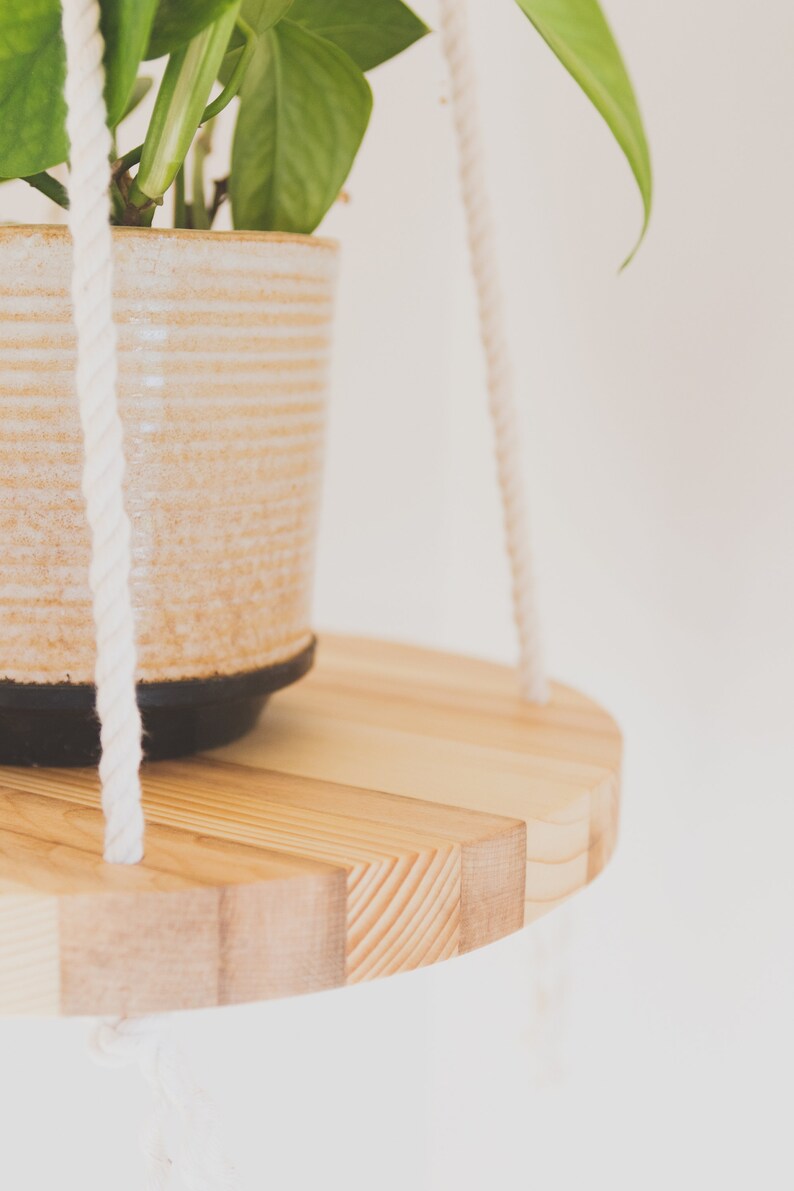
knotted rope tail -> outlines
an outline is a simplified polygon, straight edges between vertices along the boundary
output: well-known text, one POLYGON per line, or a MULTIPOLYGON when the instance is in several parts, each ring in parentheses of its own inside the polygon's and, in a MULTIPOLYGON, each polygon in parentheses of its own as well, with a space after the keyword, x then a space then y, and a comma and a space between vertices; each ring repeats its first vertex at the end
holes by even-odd
POLYGON ((105 860, 116 863, 136 863, 142 858, 144 825, 140 802, 141 721, 136 702, 134 623, 130 591, 131 531, 123 500, 124 461, 122 428, 116 398, 116 334, 112 316, 112 248, 109 215, 111 137, 107 128, 104 98, 103 42, 99 28, 100 9, 97 0, 63 0, 63 27, 67 65, 66 81, 67 129, 70 143, 69 226, 73 242, 72 302, 77 344, 76 388, 84 443, 83 489, 92 541, 89 581, 92 593, 97 649, 95 673, 97 710, 101 726, 102 755, 99 767, 105 823, 105 860))
POLYGON ((187 1070, 181 1053, 169 1036, 164 1018, 144 1017, 100 1024, 95 1034, 92 1049, 96 1061, 105 1066, 115 1067, 136 1064, 152 1088, 156 1101, 155 1115, 144 1129, 141 1140, 146 1163, 146 1191, 166 1191, 173 1170, 188 1191, 234 1191, 238 1184, 236 1171, 221 1147, 213 1103, 187 1070), (166 1139, 166 1128, 172 1112, 179 1119, 185 1132, 178 1160, 170 1158, 166 1139))
POLYGON ((440 24, 444 53, 448 64, 461 184, 470 254, 476 290, 480 333, 485 356, 490 415, 493 425, 498 475, 507 547, 511 571, 513 608, 520 649, 519 676, 522 693, 529 701, 541 703, 549 698, 542 657, 528 521, 521 472, 520 441, 497 261, 496 244, 486 183, 486 165, 477 105, 476 80, 468 30, 466 0, 440 0, 440 24))

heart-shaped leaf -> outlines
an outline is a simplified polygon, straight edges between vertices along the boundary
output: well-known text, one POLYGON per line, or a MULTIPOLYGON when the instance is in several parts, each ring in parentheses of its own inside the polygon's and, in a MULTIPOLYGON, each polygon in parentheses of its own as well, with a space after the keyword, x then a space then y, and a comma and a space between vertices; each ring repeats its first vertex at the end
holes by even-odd
POLYGON ((358 66, 336 46, 286 19, 259 38, 255 54, 245 77, 233 147, 230 191, 236 228, 312 232, 335 200, 350 169, 367 126, 372 106, 371 90, 358 66))
POLYGON ((290 20, 300 24, 337 45, 365 72, 400 53, 427 33, 429 28, 400 0, 294 0, 289 16, 290 20))
POLYGON ((65 160, 69 149, 65 129, 65 103, 62 92, 65 73, 65 53, 61 33, 61 13, 59 0, 4 0, 0 7, 0 177, 17 177, 35 174, 65 160))
POLYGON ((652 201, 652 176, 650 156, 642 121, 633 88, 611 30, 596 0, 517 0, 518 4, 543 38, 602 115, 626 157, 639 187, 644 209, 644 217, 641 240, 649 220, 652 201))
MULTIPOLYGON (((0 7, 0 174, 11 177, 31 176, 64 161, 68 155, 63 92, 65 76, 65 54, 61 30, 61 8, 59 0, 4 0, 0 7)), ((102 0, 102 29, 106 42, 105 62, 108 121, 112 127, 123 117, 135 84, 137 70, 148 40, 156 0, 102 0)))

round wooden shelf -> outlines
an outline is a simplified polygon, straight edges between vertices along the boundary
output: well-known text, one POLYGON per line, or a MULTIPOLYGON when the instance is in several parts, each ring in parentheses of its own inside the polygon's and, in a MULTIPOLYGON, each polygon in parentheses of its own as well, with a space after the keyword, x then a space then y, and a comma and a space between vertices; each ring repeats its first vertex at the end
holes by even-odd
POLYGON ((514 673, 498 665, 381 641, 324 637, 313 674, 273 699, 254 732, 235 744, 188 760, 148 764, 142 772, 147 829, 146 858, 140 866, 108 866, 101 860, 102 822, 94 770, 0 769, 0 1013, 134 1014, 245 1002, 321 990, 414 969, 487 944, 517 929, 583 887, 603 868, 614 846, 618 816, 620 734, 610 716, 574 690, 555 685, 547 707, 529 707, 517 697, 514 673))

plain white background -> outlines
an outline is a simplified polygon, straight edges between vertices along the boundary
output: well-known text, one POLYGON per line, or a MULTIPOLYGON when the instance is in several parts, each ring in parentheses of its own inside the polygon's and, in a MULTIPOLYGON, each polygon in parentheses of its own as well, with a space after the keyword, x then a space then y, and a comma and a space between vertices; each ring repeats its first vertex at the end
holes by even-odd
MULTIPOLYGON (((601 124, 510 2, 472 1, 489 155, 515 352, 550 670, 605 702, 621 722, 627 741, 622 841, 613 863, 592 889, 529 932, 445 967, 377 985, 283 1003, 183 1016, 175 1028, 217 1103, 247 1188, 449 1191, 698 1188, 790 1188, 794 969, 792 930, 794 799, 792 664, 794 433, 791 359, 794 149, 791 118, 794 11, 782 0, 768 0, 757 14, 735 0, 609 0, 607 8, 636 80, 653 147, 657 195, 651 234, 630 270, 616 275, 641 218, 628 171, 601 124)), ((351 202, 332 211, 325 230, 343 239, 344 259, 317 603, 317 623, 510 659, 513 647, 487 423, 439 46, 434 37, 374 75, 377 112, 349 186, 351 202)), ((135 1134, 148 1108, 148 1091, 133 1073, 98 1071, 85 1053, 89 1022, 0 1022, 0 1185, 18 1191, 55 1187, 132 1191, 142 1184, 135 1134)))

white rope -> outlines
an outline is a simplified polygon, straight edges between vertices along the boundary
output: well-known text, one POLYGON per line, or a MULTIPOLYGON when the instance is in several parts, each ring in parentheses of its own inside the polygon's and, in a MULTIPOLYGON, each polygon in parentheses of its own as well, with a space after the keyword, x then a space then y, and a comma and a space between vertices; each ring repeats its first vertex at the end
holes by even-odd
POLYGON ((131 535, 123 500, 124 462, 122 428, 116 397, 116 335, 112 315, 112 247, 109 216, 111 138, 105 121, 103 53, 98 0, 63 0, 63 27, 67 64, 66 84, 67 128, 70 143, 69 226, 73 242, 72 298, 77 344, 76 386, 84 443, 83 489, 92 544, 89 580, 92 593, 97 649, 95 672, 97 712, 100 720, 102 753, 99 767, 105 823, 105 860, 117 863, 135 863, 142 858, 144 825, 140 802, 141 723, 135 695, 136 658, 130 585, 131 535))
POLYGON ((541 703, 549 698, 542 657, 528 521, 521 472, 520 439, 497 261, 497 250, 486 183, 486 164, 478 113, 476 75, 471 51, 465 0, 440 0, 440 30, 450 76, 452 106, 457 142, 462 196, 464 204, 472 268, 476 287, 480 332, 485 356, 490 414, 493 428, 507 549, 511 568, 513 609, 520 649, 519 676, 522 693, 529 701, 541 703))
POLYGON ((141 1142, 146 1162, 146 1191, 166 1191, 173 1171, 188 1191, 235 1191, 238 1185, 236 1171, 222 1149, 214 1108, 209 1098, 187 1069, 181 1052, 170 1037, 163 1017, 141 1017, 100 1024, 93 1039, 92 1051, 97 1063, 111 1067, 137 1065, 154 1092, 156 1103, 155 1113, 143 1130, 141 1142), (183 1127, 184 1136, 178 1159, 170 1157, 166 1137, 169 1121, 172 1114, 183 1127))
MULTIPOLYGON (((142 858, 144 826, 140 800, 141 723, 135 693, 136 658, 130 585, 131 535, 123 500, 124 455, 122 427, 116 399, 116 335, 112 315, 112 244, 109 220, 109 197, 111 140, 105 122, 103 52, 97 0, 63 0, 63 27, 67 61, 67 129, 71 146, 69 224, 73 242, 72 295, 77 342, 76 386, 84 441, 83 489, 92 543, 90 574, 97 647, 95 678, 102 747, 100 773, 105 821, 105 860, 133 864, 142 858)), ((141 1018, 100 1026, 93 1049, 98 1060, 114 1066, 137 1062, 156 1093, 156 1110, 143 1135, 148 1191, 166 1191, 174 1167, 165 1132, 170 1113, 175 1110, 186 1131, 178 1170, 188 1191, 232 1191, 236 1184, 235 1173, 221 1151, 211 1102, 185 1069, 178 1051, 156 1018, 141 1018)))

